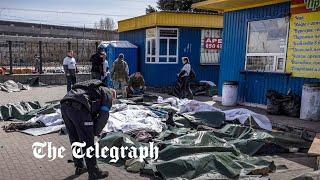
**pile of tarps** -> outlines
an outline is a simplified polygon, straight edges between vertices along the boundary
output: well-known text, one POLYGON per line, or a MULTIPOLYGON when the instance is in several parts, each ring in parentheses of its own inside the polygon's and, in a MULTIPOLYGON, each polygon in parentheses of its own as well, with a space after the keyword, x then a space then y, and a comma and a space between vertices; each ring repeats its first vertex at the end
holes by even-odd
MULTIPOLYGON (((106 147, 134 147, 149 146, 148 142, 154 142, 156 146, 160 148, 158 160, 154 160, 147 158, 142 162, 137 159, 122 159, 118 161, 118 165, 123 165, 130 172, 137 172, 167 179, 231 179, 237 178, 241 175, 247 175, 264 176, 276 170, 274 163, 259 157, 252 157, 256 155, 269 154, 288 152, 290 148, 297 148, 301 150, 309 148, 310 143, 284 134, 280 132, 266 131, 262 129, 257 129, 239 124, 234 124, 236 118, 240 122, 246 122, 245 118, 250 119, 262 119, 259 115, 253 112, 242 109, 235 111, 224 112, 205 103, 192 100, 181 100, 174 98, 164 99, 159 97, 158 102, 142 106, 128 103, 115 104, 110 114, 111 118, 105 128, 106 133, 101 137, 100 144, 100 148, 106 147), (152 121, 143 121, 148 117, 152 117, 152 121), (143 123, 148 123, 147 127, 143 123), (124 116, 129 113, 128 117, 124 116)), ((99 160, 109 163, 110 158, 99 160)))
POLYGON ((217 94, 217 86, 211 81, 202 80, 198 82, 194 82, 190 84, 191 92, 192 90, 193 95, 197 96, 201 95, 202 96, 213 96, 217 94))
POLYGON ((168 98, 164 100, 162 97, 159 97, 157 102, 160 104, 155 105, 155 106, 164 108, 163 107, 163 106, 174 110, 178 113, 192 113, 208 111, 215 111, 222 112, 225 114, 227 122, 228 121, 238 122, 241 124, 247 124, 260 128, 267 130, 272 130, 272 126, 270 120, 264 115, 258 114, 254 112, 247 109, 241 108, 239 108, 223 111, 208 104, 207 103, 194 100, 182 99, 182 100, 174 97, 168 98))
POLYGON ((273 90, 268 90, 266 94, 266 96, 268 100, 267 107, 267 111, 269 114, 278 115, 284 115, 294 117, 299 117, 300 113, 301 99, 301 97, 295 94, 291 91, 290 90, 287 94, 283 94, 273 90))
POLYGON ((164 123, 161 122, 161 117, 146 107, 139 105, 138 105, 117 104, 112 107, 107 124, 103 130, 108 133, 109 132, 116 132, 121 131, 125 133, 127 132, 131 132, 137 130, 145 130, 158 133, 162 132, 162 128, 164 124, 164 123))
POLYGON ((6 105, 0 106, 0 120, 9 121, 13 121, 13 123, 28 123, 28 124, 37 122, 41 122, 45 127, 27 129, 20 132, 32 135, 37 136, 46 134, 58 131, 65 127, 63 121, 61 114, 60 108, 60 104, 56 103, 46 104, 45 106, 41 106, 38 102, 21 102, 17 103, 11 103, 6 105))
POLYGON ((39 102, 19 102, 17 103, 11 103, 4 105, 0 106, 0 120, 5 120, 5 121, 13 119, 22 120, 27 120, 33 117, 32 113, 31 115, 30 113, 41 108, 41 106, 39 102))
POLYGON ((28 79, 27 80, 27 81, 22 83, 13 81, 14 80, 8 80, 3 83, 0 83, 0 90, 10 93, 13 92, 19 92, 23 90, 28 90, 32 89, 29 87, 38 87, 45 86, 47 85, 41 82, 39 77, 33 77, 28 79))
POLYGON ((8 81, 3 82, 5 83, 0 83, 0 90, 10 93, 13 92, 18 92, 24 90, 30 90, 30 89, 29 85, 25 85, 21 83, 17 83, 12 80, 8 80, 8 81))

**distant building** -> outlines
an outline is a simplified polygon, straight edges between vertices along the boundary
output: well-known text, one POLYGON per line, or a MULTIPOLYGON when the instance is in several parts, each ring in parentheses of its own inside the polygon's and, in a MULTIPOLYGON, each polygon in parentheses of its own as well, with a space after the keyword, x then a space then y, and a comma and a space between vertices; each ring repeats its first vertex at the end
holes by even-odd
POLYGON ((118 40, 118 33, 115 31, 111 31, 101 30, 90 28, 83 28, 66 26, 62 26, 43 24, 28 23, 24 22, 4 21, 0 21, 0 35, 26 36, 39 37, 43 37, 66 38, 78 39, 101 40, 118 40))

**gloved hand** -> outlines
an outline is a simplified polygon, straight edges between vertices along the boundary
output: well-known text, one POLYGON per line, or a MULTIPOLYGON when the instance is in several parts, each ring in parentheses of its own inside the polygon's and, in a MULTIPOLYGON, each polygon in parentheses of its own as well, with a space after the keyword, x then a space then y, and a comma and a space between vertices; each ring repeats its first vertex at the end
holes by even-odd
POLYGON ((94 123, 94 132, 95 136, 99 136, 106 124, 107 124, 109 116, 109 112, 107 112, 101 111, 99 115, 99 116, 94 123))

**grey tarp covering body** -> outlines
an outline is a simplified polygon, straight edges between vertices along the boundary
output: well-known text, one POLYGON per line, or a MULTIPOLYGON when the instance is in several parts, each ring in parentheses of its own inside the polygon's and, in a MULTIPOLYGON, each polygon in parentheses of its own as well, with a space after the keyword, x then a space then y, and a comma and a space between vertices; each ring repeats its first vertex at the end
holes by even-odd
POLYGON ((13 92, 18 92, 22 90, 28 90, 31 88, 27 85, 21 84, 22 83, 17 83, 11 80, 7 80, 9 81, 5 81, 4 83, 0 83, 0 90, 10 93, 13 92))
MULTIPOLYGON (((153 140, 160 149, 159 155, 159 159, 155 161, 149 159, 145 159, 147 165, 143 166, 135 162, 133 167, 127 167, 127 170, 133 171, 137 171, 137 168, 142 167, 141 172, 159 176, 166 179, 222 179, 237 178, 240 174, 240 172, 248 174, 265 174, 271 171, 275 168, 273 163, 260 158, 251 157, 269 145, 274 144, 284 149, 288 149, 289 147, 308 148, 309 144, 304 141, 291 137, 286 136, 280 133, 269 132, 262 130, 256 130, 252 128, 241 125, 229 124, 225 125, 225 118, 223 112, 211 111, 201 112, 182 114, 174 117, 176 126, 169 125, 157 136, 153 140), (204 125, 217 128, 212 131, 196 131, 197 125, 204 125)), ((129 147, 133 146, 138 147, 144 145, 148 146, 150 144, 145 144, 137 141, 128 135, 119 132, 106 134, 100 141, 100 147, 109 146, 107 147, 117 146, 115 147, 125 146, 129 147)), ((163 110, 170 110, 170 106, 155 106, 163 110)), ((124 165, 126 160, 121 160, 120 164, 124 165)), ((102 160, 109 162, 107 158, 102 160)))
POLYGON ((254 120, 254 124, 263 129, 270 130, 272 130, 272 126, 270 120, 264 115, 258 114, 254 112, 247 109, 241 108, 239 108, 223 111, 208 104, 207 103, 194 100, 183 99, 173 98, 168 98, 164 100, 163 98, 159 96, 157 102, 162 104, 164 103, 169 104, 176 109, 177 112, 182 113, 190 112, 190 113, 194 112, 213 111, 217 111, 225 113, 226 119, 228 121, 233 121, 237 120, 242 124, 246 124, 251 123, 251 120, 254 120))
MULTIPOLYGON (((235 178, 239 175, 241 170, 243 169, 248 173, 253 171, 262 170, 269 172, 275 168, 272 162, 271 162, 258 158, 251 157, 243 153, 234 145, 221 138, 216 137, 213 132, 201 131, 180 136, 170 140, 164 141, 158 144, 159 147, 166 147, 160 151, 158 161, 147 160, 147 164, 141 171, 148 174, 160 174, 161 177, 167 179, 221 179, 235 178)), ((110 147, 115 146, 119 147, 124 146, 130 147, 133 146, 138 147, 144 144, 137 142, 129 136, 121 133, 112 133, 114 134, 109 134, 100 141, 100 146, 102 147, 106 146, 110 147)))
POLYGON ((21 131, 21 132, 34 136, 39 136, 52 133, 54 132, 58 132, 59 131, 65 127, 64 123, 63 125, 59 125, 46 127, 38 128, 34 128, 21 131))
POLYGON ((32 118, 33 117, 43 114, 47 114, 56 112, 56 109, 60 108, 60 104, 58 103, 52 104, 48 104, 42 107, 39 102, 20 102, 18 103, 12 103, 1 106, 0 107, 0 120, 10 120, 12 119, 17 120, 21 120, 26 121, 32 118))
POLYGON ((14 119, 23 120, 27 120, 33 117, 30 113, 30 116, 29 113, 40 108, 41 108, 39 102, 21 102, 17 103, 13 103, 1 106, 0 107, 0 120, 7 120, 14 119))
POLYGON ((43 123, 49 127, 37 128, 33 128, 21 131, 22 132, 30 135, 37 136, 59 131, 60 130, 64 127, 63 122, 60 118, 60 121, 58 116, 56 110, 60 108, 60 104, 57 103, 53 104, 48 104, 44 106, 40 106, 39 102, 21 102, 17 103, 9 104, 1 106, 0 107, 0 120, 6 120, 4 121, 13 120, 17 120, 29 122, 35 122, 39 120, 43 123), (49 120, 44 117, 49 116, 49 120))

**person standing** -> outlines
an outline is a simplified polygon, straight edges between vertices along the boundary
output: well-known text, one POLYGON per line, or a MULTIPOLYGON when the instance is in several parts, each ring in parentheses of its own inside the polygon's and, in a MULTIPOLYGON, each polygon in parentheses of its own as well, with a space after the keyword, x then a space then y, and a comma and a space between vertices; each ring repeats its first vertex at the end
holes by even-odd
POLYGON ((74 57, 74 54, 72 50, 69 50, 66 57, 64 58, 63 62, 63 66, 66 77, 67 83, 67 89, 68 93, 70 91, 72 86, 76 83, 76 71, 77 73, 76 61, 74 57))
POLYGON ((189 59, 188 57, 182 57, 183 67, 178 75, 178 76, 182 83, 181 86, 181 98, 188 98, 193 99, 193 95, 191 90, 190 87, 190 82, 194 75, 194 72, 192 70, 189 59))
MULTIPOLYGON (((108 120, 109 116, 109 111, 112 106, 112 101, 114 97, 114 93, 112 89, 106 87, 102 81, 94 79, 75 84, 65 97, 60 101, 62 117, 67 129, 70 142, 72 144, 76 142, 81 143, 85 142, 86 143, 84 148, 82 148, 82 152, 87 152, 86 149, 94 147, 94 136, 99 136, 106 124, 108 120)), ((85 156, 85 160, 86 168, 85 168, 83 160, 73 157, 75 168, 75 175, 80 175, 88 170, 89 179, 100 179, 105 178, 109 175, 107 171, 102 171, 98 168, 96 158, 94 150, 89 156, 85 156)))
POLYGON ((34 55, 35 65, 35 71, 36 73, 40 73, 40 57, 39 59, 38 55, 34 55))
POLYGON ((106 53, 104 53, 103 58, 104 58, 103 65, 103 77, 102 75, 101 79, 105 84, 107 87, 111 88, 112 86, 112 82, 110 72, 109 66, 106 53))
POLYGON ((125 62, 124 57, 124 56, 121 52, 118 57, 113 63, 113 66, 111 72, 112 79, 114 88, 119 91, 121 91, 123 99, 124 98, 126 98, 126 86, 128 82, 129 76, 129 71, 128 64, 125 62))
POLYGON ((99 47, 98 48, 97 52, 93 55, 91 56, 90 61, 92 63, 92 67, 91 72, 92 79, 96 79, 101 80, 101 76, 103 76, 103 69, 104 55, 106 54, 103 48, 99 47))

